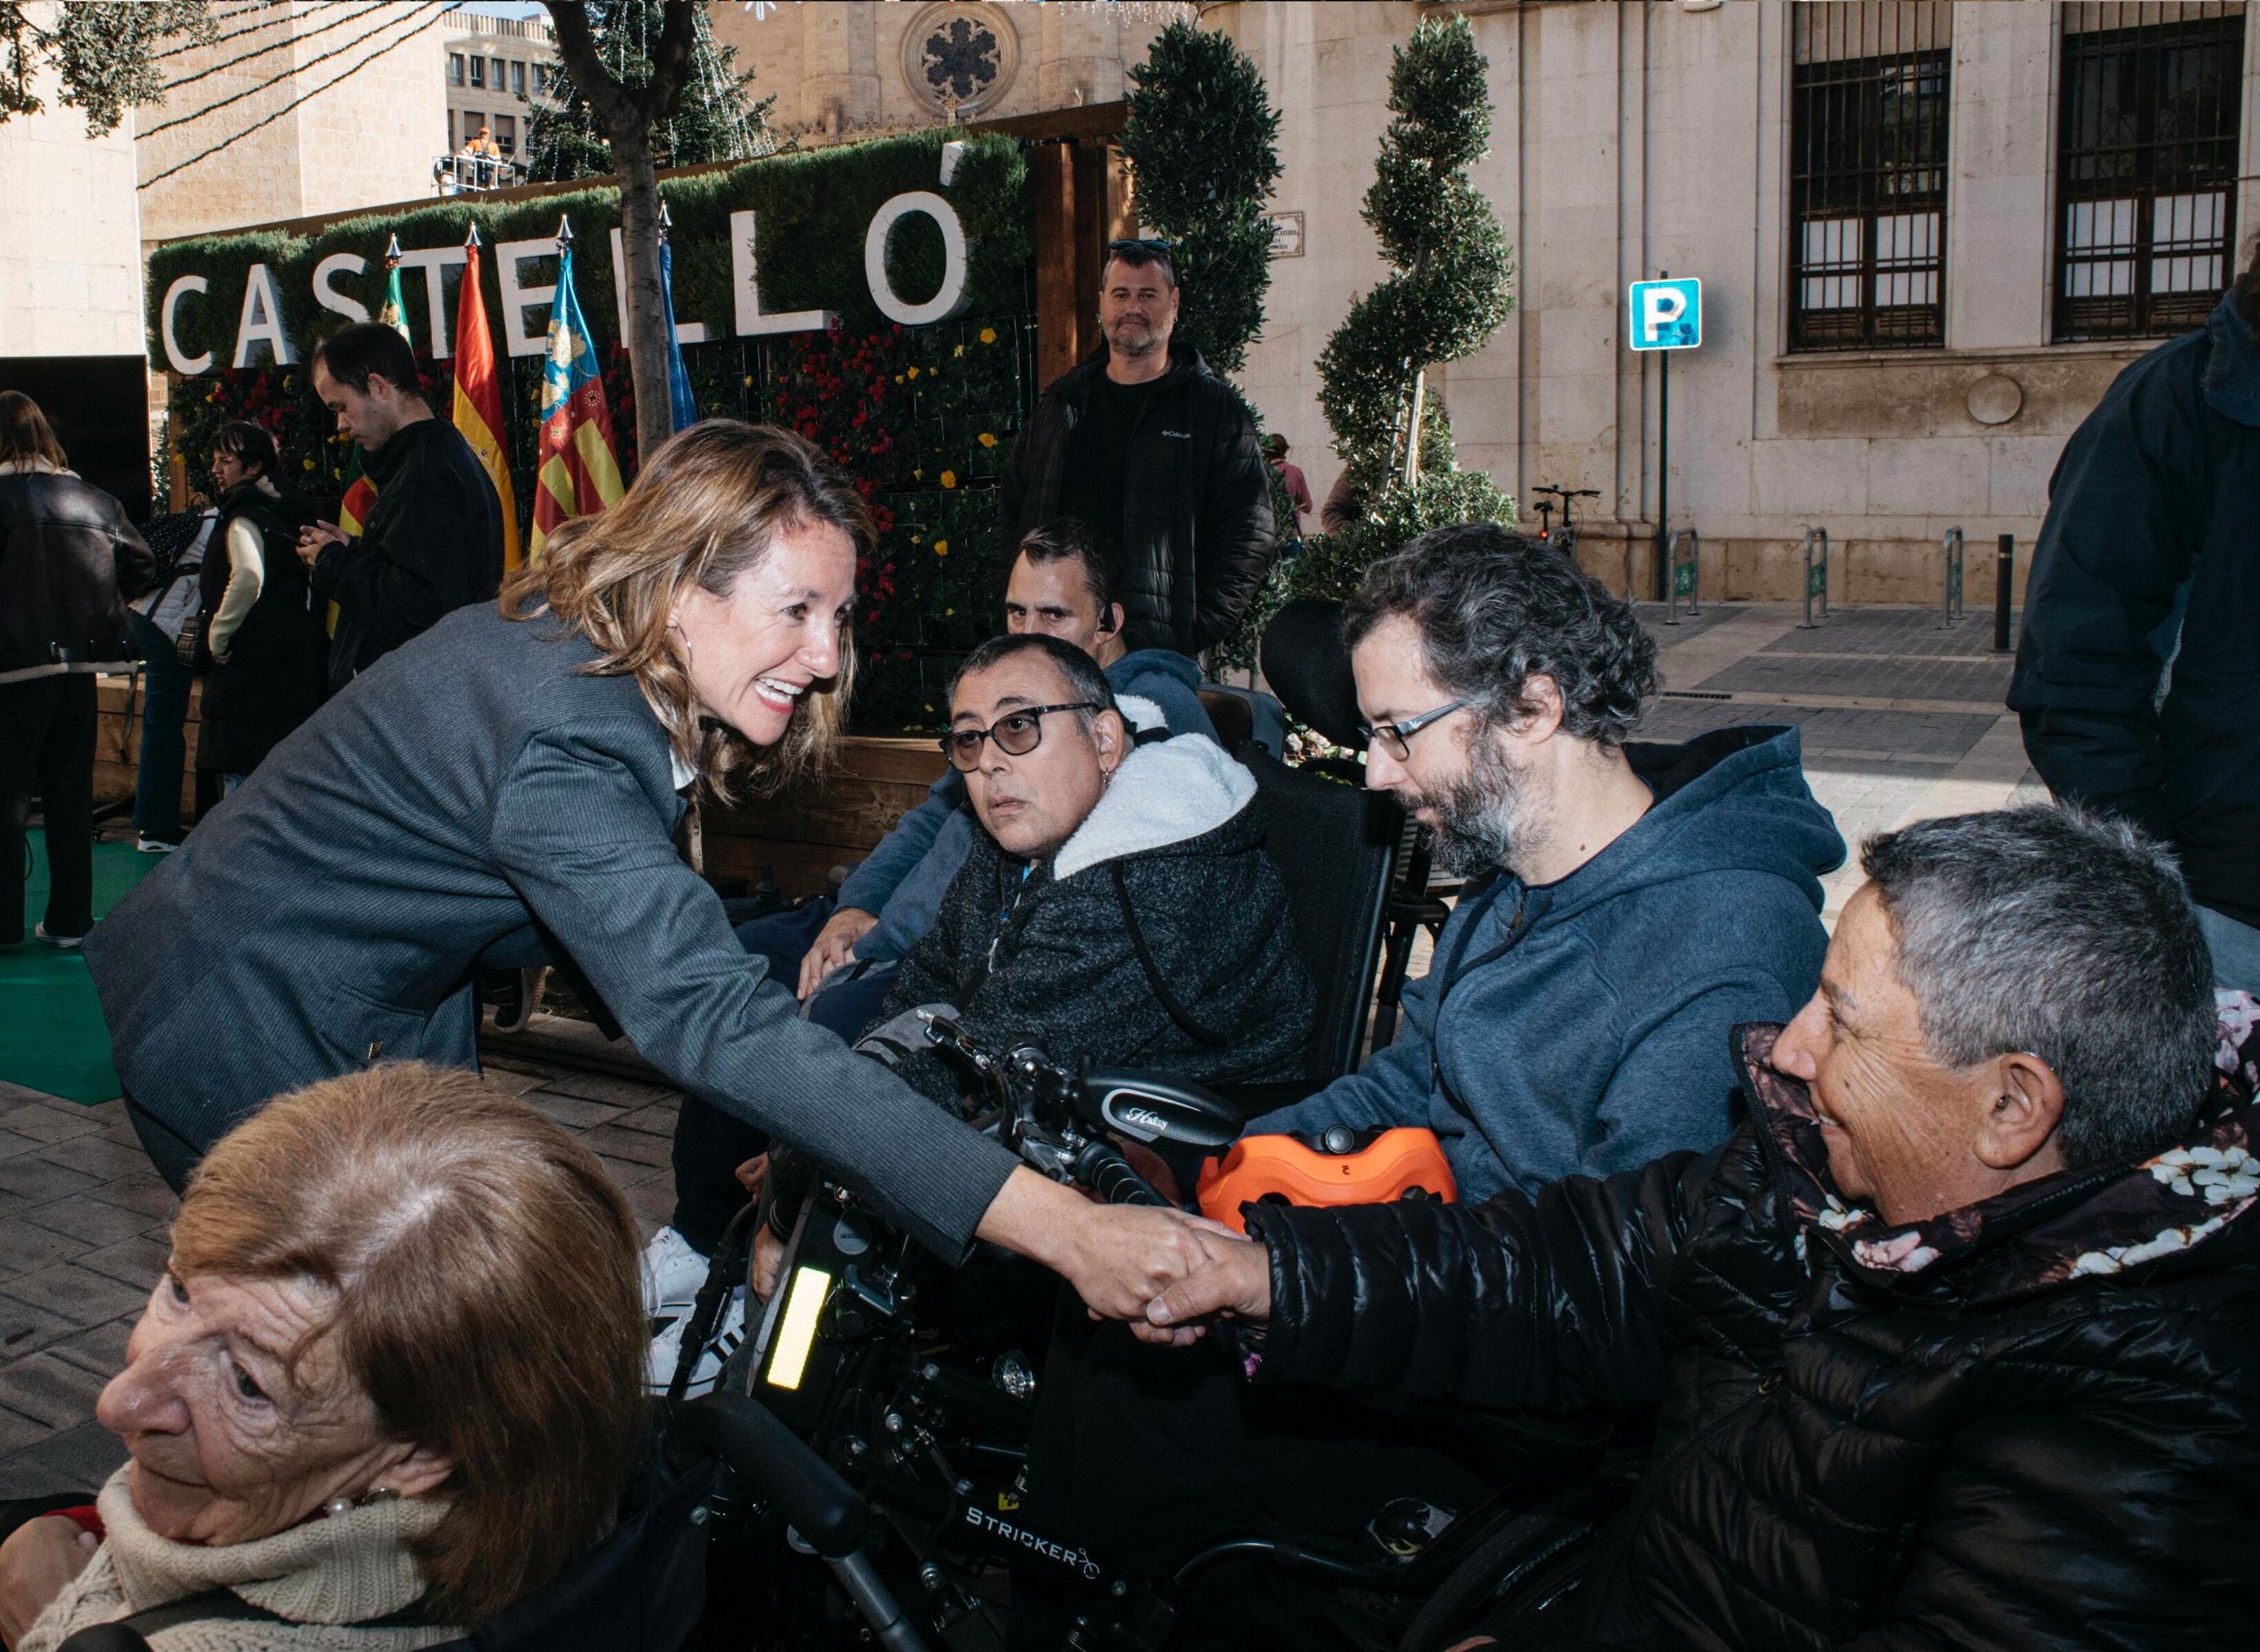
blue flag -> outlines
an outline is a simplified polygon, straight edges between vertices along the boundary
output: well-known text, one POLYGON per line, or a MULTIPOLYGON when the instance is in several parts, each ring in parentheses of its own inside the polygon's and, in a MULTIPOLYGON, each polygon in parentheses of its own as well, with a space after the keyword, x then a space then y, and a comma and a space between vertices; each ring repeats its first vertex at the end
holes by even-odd
POLYGON ((677 432, 697 421, 698 415, 676 329, 671 289, 671 247, 663 240, 661 245, 662 299, 666 314, 671 431, 677 432))

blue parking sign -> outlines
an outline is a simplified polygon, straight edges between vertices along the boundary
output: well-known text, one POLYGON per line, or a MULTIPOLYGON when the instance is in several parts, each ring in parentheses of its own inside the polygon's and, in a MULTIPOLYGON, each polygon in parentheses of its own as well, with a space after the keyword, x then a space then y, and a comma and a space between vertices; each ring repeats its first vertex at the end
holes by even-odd
POLYGON ((1701 344, 1701 285, 1699 277, 1635 282, 1627 288, 1630 313, 1629 347, 1635 351, 1695 348, 1701 344))

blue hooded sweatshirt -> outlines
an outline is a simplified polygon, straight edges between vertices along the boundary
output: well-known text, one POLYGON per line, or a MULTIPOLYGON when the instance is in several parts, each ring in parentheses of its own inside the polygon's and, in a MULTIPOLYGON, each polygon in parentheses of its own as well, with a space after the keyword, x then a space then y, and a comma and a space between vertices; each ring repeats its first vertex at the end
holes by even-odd
MULTIPOLYGON (((840 905, 876 913, 880 921, 859 940, 852 954, 858 960, 885 962, 900 958, 933 927, 948 888, 968 855, 977 825, 960 773, 951 767, 931 786, 928 797, 905 815, 848 877, 840 892, 840 905)), ((1199 669, 1192 659, 1170 650, 1151 649, 1129 652, 1105 671, 1116 696, 1140 696, 1158 709, 1170 735, 1198 732, 1213 740, 1216 733, 1198 698, 1199 669)))
POLYGON ((1606 1176, 1677 1150, 1708 1150, 1727 1136, 1739 1085, 1727 1034, 1738 1022, 1788 1020, 1814 991, 1826 945, 1819 876, 1843 862, 1844 843, 1803 777, 1797 729, 1746 726, 1720 730, 1682 746, 1629 744, 1627 757, 1657 797, 1644 817, 1581 868, 1550 885, 1529 886, 1504 872, 1469 884, 1443 930, 1430 973, 1405 991, 1403 1026, 1395 1042, 1314 1097, 1252 1121, 1250 1133, 1313 1134, 1331 1126, 1428 1126, 1440 1135, 1463 1200, 1475 1203, 1511 1185, 1527 1193, 1571 1173, 1606 1176))

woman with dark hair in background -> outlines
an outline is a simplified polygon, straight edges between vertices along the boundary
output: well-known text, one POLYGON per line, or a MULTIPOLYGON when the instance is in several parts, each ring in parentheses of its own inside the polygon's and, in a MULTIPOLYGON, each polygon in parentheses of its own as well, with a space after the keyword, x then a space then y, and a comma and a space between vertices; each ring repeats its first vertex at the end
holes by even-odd
POLYGON ((30 798, 41 797, 50 878, 48 905, 38 937, 54 945, 75 948, 92 926, 92 775, 97 721, 96 674, 129 672, 139 651, 128 630, 125 601, 146 590, 154 579, 154 561, 116 498, 77 477, 37 403, 18 391, 0 392, 0 947, 23 940, 25 839, 30 798))
POLYGON ((238 421, 223 426, 215 439, 211 463, 219 489, 219 518, 200 573, 204 629, 200 661, 205 667, 197 769, 218 776, 223 793, 241 783, 275 746, 314 712, 325 698, 327 644, 322 609, 311 591, 308 571, 295 550, 299 532, 318 518, 303 498, 281 494, 273 480, 278 455, 273 439, 257 425, 238 421))

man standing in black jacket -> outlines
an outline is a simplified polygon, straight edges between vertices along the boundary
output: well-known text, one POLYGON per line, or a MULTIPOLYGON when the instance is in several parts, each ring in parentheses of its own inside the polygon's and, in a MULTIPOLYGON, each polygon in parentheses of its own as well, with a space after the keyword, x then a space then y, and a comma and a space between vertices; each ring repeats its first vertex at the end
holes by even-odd
POLYGON ((368 454, 367 468, 379 492, 361 536, 352 538, 327 521, 304 530, 298 544, 317 597, 336 604, 338 613, 329 655, 330 690, 335 692, 381 656, 421 633, 449 611, 497 597, 504 570, 501 508, 495 488, 467 442, 452 425, 436 418, 422 397, 415 361, 404 338, 386 325, 369 322, 346 327, 318 346, 311 368, 316 392, 368 454))
POLYGON ((2260 992, 2260 678, 2252 663, 2260 623, 2260 261, 2221 299, 2204 328, 2163 345, 2127 368, 2067 444, 2050 483, 2050 506, 2035 547, 2008 706, 2020 716, 2028 755, 2053 793, 2127 817, 2169 841, 2180 862, 2212 949, 2217 985, 2260 992))
POLYGON ((1015 545, 1033 528, 1062 516, 1087 521, 1114 539, 1125 551, 1124 638, 1130 650, 1162 647, 1191 655, 1233 634, 1267 573, 1275 540, 1268 472, 1248 410, 1191 347, 1171 342, 1180 300, 1168 243, 1141 239, 1112 242, 1104 273, 1098 320, 1104 340, 1098 353, 1048 388, 1021 436, 1000 489, 1000 540, 1015 545))

